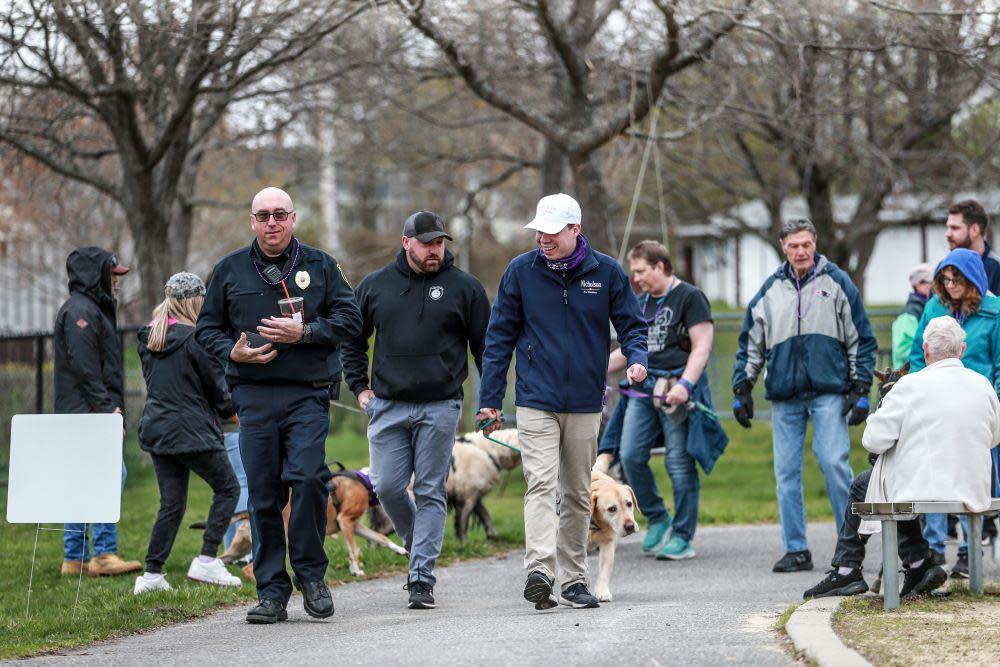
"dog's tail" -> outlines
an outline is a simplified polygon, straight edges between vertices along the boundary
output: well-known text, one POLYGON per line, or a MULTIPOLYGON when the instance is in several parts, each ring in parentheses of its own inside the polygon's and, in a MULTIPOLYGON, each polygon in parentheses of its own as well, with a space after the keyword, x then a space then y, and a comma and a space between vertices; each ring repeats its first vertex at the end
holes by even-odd
POLYGON ((200 522, 195 522, 189 525, 189 529, 198 530, 205 530, 207 526, 207 521, 198 521, 200 522))

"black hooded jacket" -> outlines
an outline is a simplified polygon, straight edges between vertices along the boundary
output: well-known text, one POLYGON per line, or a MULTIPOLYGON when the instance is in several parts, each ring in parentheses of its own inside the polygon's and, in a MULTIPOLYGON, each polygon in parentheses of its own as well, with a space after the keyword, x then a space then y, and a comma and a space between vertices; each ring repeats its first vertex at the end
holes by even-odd
POLYGON ((341 353, 347 385, 355 395, 369 388, 368 367, 368 339, 376 333, 371 388, 378 397, 393 400, 424 402, 462 398, 462 385, 468 374, 468 349, 471 349, 477 367, 482 373, 482 358, 491 306, 482 284, 474 277, 454 266, 454 257, 447 250, 440 270, 433 275, 413 273, 402 249, 393 263, 367 276, 357 287, 356 295, 363 319, 362 336, 343 343, 341 353))
POLYGON ((144 450, 157 455, 185 454, 225 449, 219 419, 227 419, 236 413, 226 383, 225 372, 221 362, 199 345, 194 336, 195 326, 176 323, 169 327, 163 351, 153 351, 148 348, 150 329, 146 327, 140 330, 138 348, 147 389, 147 399, 139 427, 140 446, 144 450))
POLYGON ((55 411, 62 414, 99 413, 111 413, 117 408, 124 410, 124 378, 122 350, 117 331, 116 306, 111 287, 112 253, 96 247, 82 247, 73 251, 67 259, 70 296, 57 313, 54 330, 55 378, 55 411))

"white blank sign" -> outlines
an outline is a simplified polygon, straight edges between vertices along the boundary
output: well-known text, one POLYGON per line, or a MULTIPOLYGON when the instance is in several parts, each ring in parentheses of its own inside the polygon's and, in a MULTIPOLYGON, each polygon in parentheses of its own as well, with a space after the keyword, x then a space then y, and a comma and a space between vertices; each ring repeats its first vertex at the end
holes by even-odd
POLYGON ((12 418, 7 513, 9 523, 117 523, 120 517, 123 429, 122 415, 116 414, 83 414, 61 415, 44 414, 40 415, 17 415, 12 418))

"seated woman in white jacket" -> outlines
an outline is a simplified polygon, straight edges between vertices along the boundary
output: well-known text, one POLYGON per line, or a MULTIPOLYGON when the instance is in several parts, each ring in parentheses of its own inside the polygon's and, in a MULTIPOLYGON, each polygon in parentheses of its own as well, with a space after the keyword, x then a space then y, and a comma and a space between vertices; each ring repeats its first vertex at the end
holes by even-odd
MULTIPOLYGON (((964 367, 961 358, 965 350, 965 332, 952 316, 941 316, 930 321, 924 332, 923 347, 928 365, 923 370, 901 377, 868 420, 861 444, 878 458, 873 469, 857 476, 851 490, 852 502, 863 497, 866 502, 960 501, 971 511, 985 511, 990 505, 991 448, 1000 441, 1000 402, 992 384, 982 375, 964 367)), ((833 560, 834 568, 821 583, 805 592, 805 598, 864 593, 868 588, 860 572, 867 536, 880 530, 880 522, 862 521, 850 514, 849 507, 833 560)), ((927 593, 945 583, 948 574, 928 557, 928 546, 917 521, 898 522, 900 558, 905 567, 903 597, 927 593)))

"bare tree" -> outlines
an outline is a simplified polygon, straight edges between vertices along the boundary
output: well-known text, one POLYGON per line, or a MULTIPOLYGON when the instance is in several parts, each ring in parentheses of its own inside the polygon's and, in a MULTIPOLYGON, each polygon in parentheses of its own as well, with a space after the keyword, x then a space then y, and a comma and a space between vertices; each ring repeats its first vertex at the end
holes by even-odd
POLYGON ((479 99, 545 138, 541 176, 547 188, 561 181, 559 173, 565 163, 587 218, 588 235, 598 248, 610 250, 612 212, 598 158, 599 150, 645 117, 656 103, 667 80, 707 59, 718 41, 734 29, 752 0, 710 6, 703 2, 591 0, 552 3, 547 0, 519 0, 509 3, 436 3, 433 11, 424 0, 395 0, 407 20, 440 50, 452 69, 479 99))
POLYGON ((0 143, 36 160, 58 174, 86 184, 120 204, 129 225, 142 278, 142 298, 147 307, 159 299, 160 287, 173 269, 184 266, 188 250, 198 168, 220 124, 233 108, 266 119, 264 126, 240 127, 236 118, 236 131, 259 134, 287 120, 281 102, 288 93, 323 81, 288 78, 286 68, 304 58, 372 3, 359 0, 221 0, 190 3, 179 0, 19 0, 0 22, 0 89, 5 92, 0 114, 0 143))
MULTIPOLYGON (((689 81, 688 90, 706 91, 708 82, 728 82, 722 111, 696 138, 676 144, 666 154, 673 162, 669 186, 686 202, 688 211, 703 220, 713 212, 728 210, 731 219, 775 245, 782 220, 782 201, 800 195, 820 234, 823 252, 861 282, 877 237, 886 224, 880 216, 891 194, 926 192, 945 194, 989 181, 989 161, 1000 141, 1000 126, 996 121, 996 76, 1000 46, 997 41, 997 14, 981 15, 972 1, 951 3, 950 12, 917 13, 872 5, 848 6, 833 2, 801 4, 774 2, 758 5, 739 41, 731 40, 717 49, 713 66, 694 74, 703 81, 689 81), (763 230, 738 217, 736 205, 758 199, 768 211, 769 223, 763 230), (980 112, 994 116, 986 131, 962 145, 962 124, 980 112), (837 195, 856 195, 857 205, 845 215, 834 206, 837 195)), ((690 107, 681 88, 668 91, 664 98, 690 107)))

